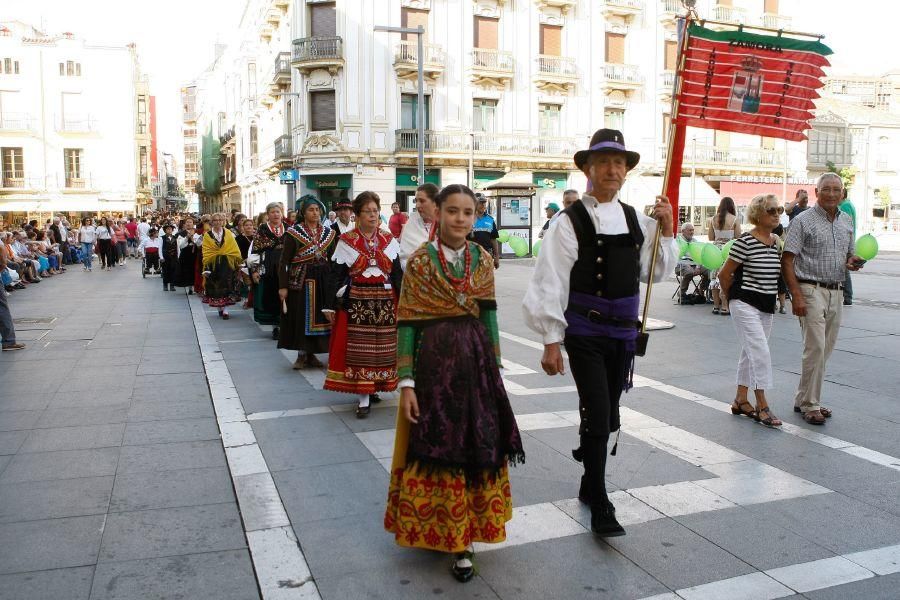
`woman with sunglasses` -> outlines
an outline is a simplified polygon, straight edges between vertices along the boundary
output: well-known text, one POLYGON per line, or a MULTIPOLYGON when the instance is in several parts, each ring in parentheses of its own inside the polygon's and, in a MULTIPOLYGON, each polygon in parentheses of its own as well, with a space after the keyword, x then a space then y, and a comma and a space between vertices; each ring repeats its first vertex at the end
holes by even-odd
POLYGON ((733 414, 747 416, 768 427, 778 427, 783 423, 773 415, 768 405, 765 392, 773 386, 771 357, 768 340, 772 328, 781 264, 779 237, 772 232, 779 225, 778 200, 774 194, 754 196, 748 207, 747 217, 753 228, 736 239, 726 262, 719 272, 720 292, 728 303, 741 347, 736 379, 737 391, 731 410, 733 414), (756 404, 755 408, 748 402, 748 390, 753 388, 756 404))

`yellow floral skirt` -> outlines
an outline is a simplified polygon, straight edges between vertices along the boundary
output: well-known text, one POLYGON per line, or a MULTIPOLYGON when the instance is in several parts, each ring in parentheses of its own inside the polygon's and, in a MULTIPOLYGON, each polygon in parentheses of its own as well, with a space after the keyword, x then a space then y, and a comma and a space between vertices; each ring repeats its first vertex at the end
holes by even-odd
POLYGON ((512 518, 512 503, 507 466, 503 466, 497 474, 483 473, 480 485, 468 487, 464 473, 432 467, 424 469, 415 464, 407 466, 406 457, 409 435, 409 423, 398 413, 394 452, 384 526, 387 531, 394 534, 397 545, 453 553, 463 552, 473 542, 499 543, 506 539, 505 523, 512 518))

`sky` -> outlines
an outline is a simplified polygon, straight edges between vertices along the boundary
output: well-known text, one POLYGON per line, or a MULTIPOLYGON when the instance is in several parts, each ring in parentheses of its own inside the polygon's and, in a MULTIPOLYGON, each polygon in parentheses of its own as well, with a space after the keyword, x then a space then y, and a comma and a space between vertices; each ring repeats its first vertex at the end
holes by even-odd
MULTIPOLYGON (((136 43, 143 71, 150 77, 151 93, 157 97, 158 148, 181 157, 181 116, 180 87, 201 73, 212 61, 214 43, 227 43, 240 18, 246 0, 157 0, 150 2, 131 0, 0 0, 0 20, 10 18, 32 23, 50 33, 69 31, 95 45, 136 43)), ((824 42, 832 48, 832 74, 877 74, 900 67, 900 58, 894 56, 891 49, 896 43, 896 24, 900 18, 900 3, 891 0, 782 0, 782 12, 792 15, 794 29, 825 34, 824 42)), ((349 2, 383 2, 387 0, 345 0, 349 2)))

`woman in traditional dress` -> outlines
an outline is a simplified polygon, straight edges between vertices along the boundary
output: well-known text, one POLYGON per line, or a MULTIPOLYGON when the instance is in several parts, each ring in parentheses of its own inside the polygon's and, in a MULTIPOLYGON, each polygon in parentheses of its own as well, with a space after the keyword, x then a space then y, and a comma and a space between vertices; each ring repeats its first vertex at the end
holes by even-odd
POLYGON ((398 372, 401 390, 388 500, 384 524, 399 545, 455 554, 452 574, 463 583, 474 575, 472 544, 476 542, 496 543, 506 540, 505 523, 512 518, 512 504, 507 465, 525 461, 520 434, 500 375, 500 354, 496 311, 493 258, 476 243, 465 240, 475 221, 476 201, 473 192, 466 186, 456 184, 445 187, 437 196, 439 231, 436 239, 415 251, 408 260, 399 306, 398 372))
POLYGON ((330 260, 337 242, 337 234, 333 229, 323 226, 321 217, 326 207, 314 196, 305 196, 300 207, 301 221, 287 229, 278 272, 279 284, 278 295, 288 310, 282 314, 278 348, 299 351, 293 368, 297 370, 307 367, 317 368, 324 366, 314 354, 328 352, 329 335, 332 325, 322 312, 325 302, 327 273, 330 269, 330 260))
POLYGON ((235 303, 233 297, 236 272, 243 261, 239 248, 232 232, 225 228, 226 218, 223 213, 214 213, 211 217, 211 226, 209 231, 204 234, 202 243, 204 286, 207 303, 213 307, 218 308, 219 316, 224 320, 230 319, 226 307, 235 303))
POLYGON ((178 265, 175 286, 187 288, 188 295, 193 294, 193 287, 195 280, 195 269, 197 257, 199 253, 199 246, 202 242, 202 236, 197 233, 195 229, 195 223, 193 217, 186 217, 183 222, 183 230, 179 232, 177 240, 178 256, 178 265))
POLYGON ((341 235, 332 258, 333 264, 329 273, 329 286, 326 298, 326 317, 334 323, 331 336, 329 363, 324 389, 355 394, 358 398, 357 418, 366 418, 370 411, 370 402, 380 402, 377 392, 395 390, 397 384, 396 361, 397 338, 396 321, 396 293, 399 289, 402 273, 399 262, 399 243, 389 232, 379 229, 380 198, 375 192, 364 191, 353 202, 353 210, 356 216, 356 229, 341 235))
POLYGON ((194 273, 194 280, 193 289, 200 297, 204 303, 208 302, 205 296, 205 283, 203 275, 202 236, 209 231, 211 218, 209 214, 205 214, 200 217, 196 232, 201 238, 201 243, 198 247, 196 253, 196 259, 194 273))
POLYGON ((272 202, 266 206, 266 222, 259 226, 257 234, 249 251, 248 263, 252 265, 253 280, 256 284, 253 291, 254 320, 261 325, 273 325, 273 339, 279 339, 279 322, 281 311, 281 304, 278 293, 278 266, 284 243, 285 227, 283 221, 283 208, 280 202, 272 202))
POLYGON ((163 225, 164 234, 162 237, 162 251, 161 255, 162 263, 162 275, 164 291, 175 291, 175 283, 178 267, 178 238, 173 234, 174 226, 172 223, 168 222, 163 225))
POLYGON ((425 183, 418 187, 415 196, 416 209, 402 229, 400 241, 400 255, 401 265, 405 271, 407 262, 411 254, 417 250, 421 245, 430 239, 436 211, 435 199, 439 191, 438 187, 432 183, 425 183))
MULTIPOLYGON (((249 255, 249 251, 256 234, 256 228, 254 222, 251 218, 241 215, 236 227, 237 232, 236 241, 241 252, 242 258, 246 261, 249 255)), ((252 305, 252 282, 248 266, 242 266, 238 276, 239 281, 238 288, 239 297, 244 300, 243 308, 250 308, 252 305)))

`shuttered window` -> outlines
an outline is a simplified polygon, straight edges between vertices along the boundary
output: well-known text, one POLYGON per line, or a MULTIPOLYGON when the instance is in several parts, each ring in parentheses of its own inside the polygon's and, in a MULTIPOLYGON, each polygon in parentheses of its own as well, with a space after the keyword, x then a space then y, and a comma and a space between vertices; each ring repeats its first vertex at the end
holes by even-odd
POLYGON ((605 62, 615 64, 623 64, 625 61, 625 34, 620 34, 607 32, 606 35, 605 62))
POLYGON ((542 24, 540 27, 540 54, 554 56, 560 56, 562 52, 561 50, 562 42, 562 27, 542 24))
POLYGON ((727 7, 731 7, 734 5, 733 4, 732 0, 718 0, 716 4, 719 6, 727 7))
POLYGON ((730 132, 715 130, 714 133, 714 146, 717 148, 726 149, 730 147, 730 132))
POLYGON ((664 69, 674 71, 677 67, 677 60, 678 44, 674 41, 665 41, 665 48, 664 69))
POLYGON ((474 20, 474 48, 491 49, 497 50, 498 46, 498 27, 499 23, 498 19, 476 16, 474 20))
POLYGON ((323 91, 310 92, 310 109, 311 131, 334 131, 336 127, 335 91, 331 90, 323 91))
POLYGON ((336 36, 336 14, 335 3, 317 3, 309 6, 310 10, 310 33, 311 37, 332 37, 336 36))
MULTIPOLYGON (((401 27, 416 28, 421 25, 427 32, 429 12, 425 10, 412 9, 403 7, 401 10, 401 27)), ((404 41, 416 41, 416 34, 403 34, 404 41)), ((427 34, 426 32, 425 37, 427 40, 427 34)))
POLYGON ((778 0, 764 0, 764 13, 769 14, 778 14, 779 4, 778 0))
POLYGON ((672 122, 670 114, 663 114, 662 133, 662 143, 667 145, 672 122))

